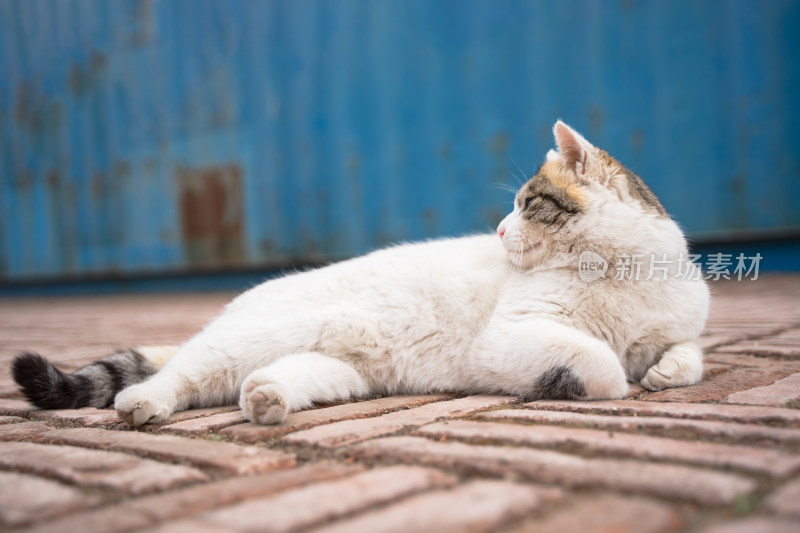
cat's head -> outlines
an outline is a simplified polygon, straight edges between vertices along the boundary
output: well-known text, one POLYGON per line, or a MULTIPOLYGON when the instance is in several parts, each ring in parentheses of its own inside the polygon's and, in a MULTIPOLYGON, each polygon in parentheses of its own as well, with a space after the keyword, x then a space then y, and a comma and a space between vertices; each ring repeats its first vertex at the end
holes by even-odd
POLYGON ((558 250, 561 254, 580 246, 598 249, 623 249, 639 242, 646 243, 655 236, 660 243, 665 237, 679 247, 684 242, 681 232, 669 218, 660 202, 642 180, 601 149, 595 147, 574 130, 559 120, 553 130, 558 151, 550 149, 544 163, 532 178, 520 188, 515 198, 514 209, 498 226, 497 232, 513 263, 519 267, 526 268, 539 264, 558 250))

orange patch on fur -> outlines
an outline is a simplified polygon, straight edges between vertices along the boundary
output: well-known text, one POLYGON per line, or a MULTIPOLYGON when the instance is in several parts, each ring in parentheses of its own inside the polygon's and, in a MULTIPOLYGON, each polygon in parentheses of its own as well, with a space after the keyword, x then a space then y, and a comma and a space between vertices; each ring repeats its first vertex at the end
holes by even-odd
POLYGON ((569 197, 579 204, 581 207, 585 207, 587 200, 586 193, 582 190, 580 186, 576 184, 573 178, 560 161, 547 162, 541 167, 540 174, 549 180, 555 186, 565 191, 569 197))

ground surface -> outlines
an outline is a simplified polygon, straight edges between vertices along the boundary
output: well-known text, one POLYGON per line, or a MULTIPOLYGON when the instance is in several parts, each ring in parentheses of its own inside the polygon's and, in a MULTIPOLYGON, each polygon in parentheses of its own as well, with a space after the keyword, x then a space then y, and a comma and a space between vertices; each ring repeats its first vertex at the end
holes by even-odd
POLYGON ((284 425, 269 428, 246 423, 235 407, 180 412, 162 424, 131 432, 110 410, 35 411, 20 399, 7 371, 10 358, 22 349, 39 351, 72 370, 122 345, 181 342, 219 311, 231 294, 121 296, 0 301, 0 528, 57 532, 115 532, 141 530, 165 532, 258 531, 509 531, 664 531, 765 532, 800 531, 800 281, 799 276, 716 284, 712 313, 703 342, 708 354, 705 380, 697 386, 652 393, 633 387, 626 401, 590 403, 543 401, 525 404, 512 397, 394 397, 323 407, 290 416, 284 425))

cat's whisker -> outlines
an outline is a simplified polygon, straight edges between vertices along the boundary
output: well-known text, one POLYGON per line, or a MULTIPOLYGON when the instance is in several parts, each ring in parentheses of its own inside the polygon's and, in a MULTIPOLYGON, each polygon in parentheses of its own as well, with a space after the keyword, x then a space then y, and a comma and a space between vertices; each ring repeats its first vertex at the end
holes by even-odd
POLYGON ((506 173, 513 178, 517 185, 517 188, 521 188, 527 181, 527 178, 523 176, 522 178, 515 172, 511 170, 506 170, 506 173))
POLYGON ((512 158, 510 158, 519 171, 522 177, 522 181, 520 184, 520 186, 526 182, 527 182, 529 178, 528 176, 523 170, 517 162, 512 158))
POLYGON ((495 183, 490 186, 493 188, 498 189, 509 192, 513 195, 517 195, 518 189, 516 189, 510 185, 501 183, 495 183))

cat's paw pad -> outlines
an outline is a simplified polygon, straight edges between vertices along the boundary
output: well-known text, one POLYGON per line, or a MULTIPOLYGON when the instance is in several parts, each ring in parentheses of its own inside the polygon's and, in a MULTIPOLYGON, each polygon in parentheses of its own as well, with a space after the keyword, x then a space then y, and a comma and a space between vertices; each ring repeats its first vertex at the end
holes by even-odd
POLYGON ((134 427, 142 425, 146 423, 157 423, 165 420, 171 415, 172 410, 167 403, 156 399, 152 394, 148 394, 137 386, 133 386, 121 391, 116 397, 114 406, 120 419, 129 425, 134 427))
POLYGON ((287 414, 287 407, 285 399, 285 395, 279 386, 274 384, 267 384, 259 385, 255 382, 251 382, 245 385, 242 392, 242 408, 246 417, 253 422, 266 425, 273 424, 278 424, 284 421, 287 414))

